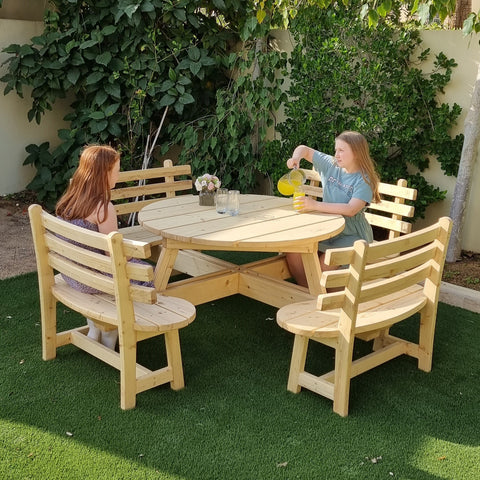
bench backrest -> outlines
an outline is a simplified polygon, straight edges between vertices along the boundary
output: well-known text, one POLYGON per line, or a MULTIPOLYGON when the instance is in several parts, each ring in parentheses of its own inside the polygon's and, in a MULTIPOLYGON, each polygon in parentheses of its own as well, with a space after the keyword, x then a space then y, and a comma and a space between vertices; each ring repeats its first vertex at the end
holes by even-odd
MULTIPOLYGON (((367 208, 365 212, 365 216, 367 220, 372 226, 380 228, 387 231, 389 239, 395 238, 403 234, 411 232, 412 226, 410 222, 405 220, 405 218, 413 218, 415 209, 413 205, 408 205, 405 201, 412 201, 416 199, 417 195, 417 190, 406 186, 408 182, 404 179, 399 179, 396 185, 381 182, 379 185, 379 192, 382 199, 380 203, 371 203, 367 208)), ((302 169, 306 177, 306 183, 303 188, 306 194, 317 199, 323 197, 323 192, 320 175, 313 169, 302 169)))
POLYGON ((140 210, 147 205, 162 198, 170 198, 175 196, 179 192, 191 193, 192 186, 191 171, 190 165, 173 165, 172 160, 165 160, 162 167, 150 168, 142 170, 133 170, 120 172, 116 187, 111 192, 111 197, 116 209, 117 215, 129 214, 140 210))
POLYGON ((122 317, 130 317, 130 322, 134 320, 132 301, 152 304, 156 302, 156 292, 154 288, 131 284, 131 280, 146 282, 153 280, 153 269, 151 265, 128 262, 127 257, 148 258, 150 251, 148 244, 124 240, 121 233, 115 232, 106 235, 73 225, 46 212, 38 205, 30 205, 29 212, 37 261, 41 299, 49 297, 55 285, 54 270, 94 289, 115 296, 119 322, 122 317))
POLYGON ((402 310, 401 306, 391 310, 391 316, 387 318, 385 311, 376 319, 370 316, 370 325, 358 324, 356 316, 361 303, 363 311, 368 311, 367 302, 371 303, 373 309, 380 304, 384 305, 401 297, 401 292, 413 287, 418 289, 418 284, 423 282, 423 295, 420 300, 436 309, 448 242, 451 232, 452 220, 444 216, 436 224, 421 230, 390 240, 369 244, 362 240, 355 242, 354 246, 346 248, 327 250, 325 261, 328 265, 350 265, 347 269, 328 271, 322 274, 321 285, 326 288, 343 288, 338 292, 319 295, 317 305, 320 310, 329 310, 338 308, 342 310, 340 322, 346 322, 346 327, 351 333, 356 334, 372 329, 372 322, 379 328, 407 318, 413 313, 409 309, 402 310), (378 260, 393 256, 384 260, 378 260))

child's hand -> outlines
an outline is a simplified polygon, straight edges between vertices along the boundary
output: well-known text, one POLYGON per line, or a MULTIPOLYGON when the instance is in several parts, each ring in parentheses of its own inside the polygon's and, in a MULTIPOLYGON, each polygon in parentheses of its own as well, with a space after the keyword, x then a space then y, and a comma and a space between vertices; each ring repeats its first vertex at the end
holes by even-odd
POLYGON ((300 158, 296 158, 292 157, 287 160, 287 167, 290 169, 295 168, 299 168, 300 162, 300 158))
POLYGON ((294 209, 299 212, 303 212, 314 211, 316 206, 318 202, 310 197, 306 196, 298 196, 294 198, 294 209))

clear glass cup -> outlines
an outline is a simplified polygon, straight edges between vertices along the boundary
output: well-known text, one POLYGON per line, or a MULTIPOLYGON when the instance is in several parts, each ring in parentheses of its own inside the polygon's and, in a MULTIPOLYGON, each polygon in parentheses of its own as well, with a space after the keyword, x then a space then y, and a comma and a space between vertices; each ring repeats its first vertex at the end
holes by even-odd
POLYGON ((295 211, 300 212, 303 208, 303 199, 305 196, 305 192, 300 188, 296 188, 293 195, 293 207, 295 211))
POLYGON ((216 210, 217 213, 222 214, 226 213, 228 205, 228 189, 224 188, 219 188, 216 192, 215 198, 216 210))
POLYGON ((228 193, 228 203, 227 210, 230 215, 235 216, 239 214, 240 202, 240 192, 237 190, 230 190, 228 193))

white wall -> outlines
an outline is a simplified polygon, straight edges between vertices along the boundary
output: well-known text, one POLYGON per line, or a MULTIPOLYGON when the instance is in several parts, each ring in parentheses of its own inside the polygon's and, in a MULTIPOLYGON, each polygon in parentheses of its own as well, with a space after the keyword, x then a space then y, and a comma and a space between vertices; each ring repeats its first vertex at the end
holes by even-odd
MULTIPOLYGON (((49 140, 51 145, 58 145, 57 130, 69 126, 62 120, 68 110, 68 101, 56 102, 52 112, 48 112, 42 119, 41 124, 37 125, 35 121, 28 123, 27 113, 31 105, 29 89, 24 89, 24 99, 19 98, 13 90, 7 95, 2 95, 6 84, 0 83, 0 188, 0 195, 4 195, 18 192, 24 189, 34 176, 35 171, 34 167, 22 165, 27 155, 25 148, 30 143, 39 144, 49 140)), ((5 47, 13 43, 22 44, 28 42, 33 36, 40 35, 43 30, 43 22, 0 19, 0 51, 5 47)), ((6 65, 1 65, 9 55, 0 52, 0 78, 6 73, 6 65)))

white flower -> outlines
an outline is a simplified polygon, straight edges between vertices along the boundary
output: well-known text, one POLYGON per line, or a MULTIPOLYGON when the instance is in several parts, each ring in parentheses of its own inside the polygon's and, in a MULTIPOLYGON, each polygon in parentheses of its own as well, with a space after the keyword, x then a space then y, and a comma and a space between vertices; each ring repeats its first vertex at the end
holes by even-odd
POLYGON ((200 192, 213 192, 221 186, 221 181, 214 175, 206 173, 196 179, 195 184, 196 190, 200 192))

